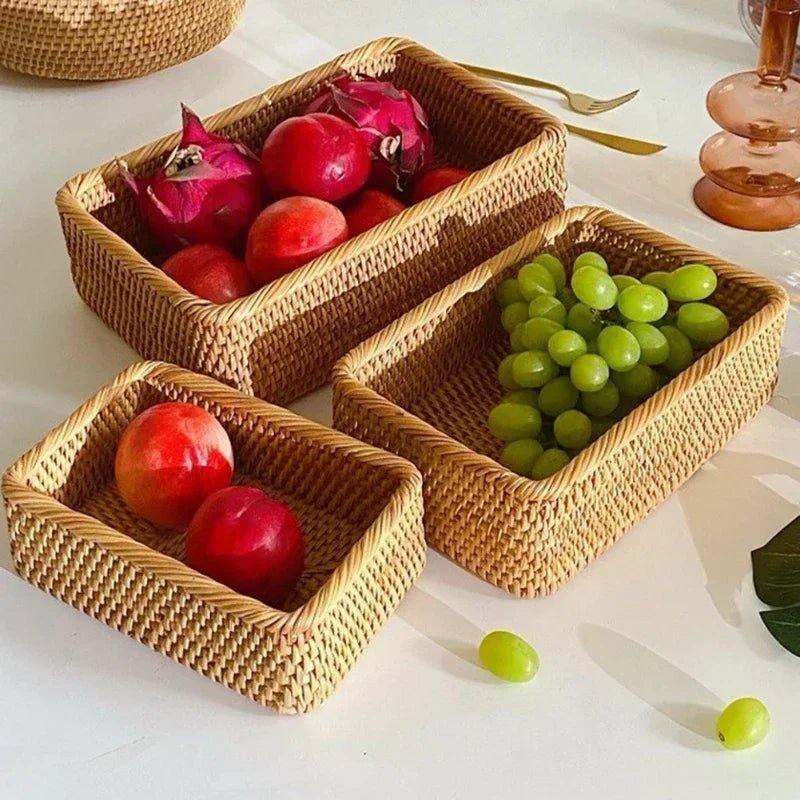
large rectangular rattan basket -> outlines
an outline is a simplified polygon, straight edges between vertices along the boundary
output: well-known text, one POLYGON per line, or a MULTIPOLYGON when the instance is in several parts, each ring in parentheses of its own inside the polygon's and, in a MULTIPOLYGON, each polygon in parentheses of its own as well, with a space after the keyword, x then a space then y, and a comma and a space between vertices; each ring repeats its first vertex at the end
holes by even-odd
MULTIPOLYGON (((143 356, 176 363, 272 401, 286 403, 327 381, 334 361, 359 342, 563 208, 565 132, 558 120, 407 39, 379 39, 210 118, 210 129, 244 141, 258 153, 268 131, 286 117, 300 112, 325 82, 345 69, 390 79, 412 91, 429 113, 438 160, 477 171, 468 179, 381 224, 245 298, 220 307, 187 293, 153 265, 161 258, 119 176, 116 163, 110 162, 70 180, 56 195, 71 262, 73 279, 82 299, 143 356)), ((178 142, 175 134, 123 156, 134 174, 151 175, 178 142)))
POLYGON ((537 596, 555 591, 672 493, 768 401, 775 384, 780 343, 788 302, 784 291, 767 280, 638 224, 601 209, 577 208, 565 212, 414 309, 343 358, 334 369, 334 424, 352 435, 406 457, 422 471, 424 486, 427 542, 475 574, 518 596, 537 596), (526 258, 547 250, 570 264, 577 254, 589 249, 604 253, 613 270, 636 274, 673 268, 688 261, 703 261, 716 270, 720 284, 713 298, 731 317, 731 333, 548 480, 535 481, 517 476, 496 463, 500 444, 488 433, 487 414, 502 394, 495 372, 508 347, 493 289, 526 258))
POLYGON ((88 614, 242 694, 282 712, 308 711, 327 699, 424 568, 421 477, 410 463, 203 377, 166 364, 142 363, 132 366, 83 405, 5 473, 2 483, 15 566, 22 578, 88 614), (161 529, 133 515, 121 500, 113 480, 113 465, 117 441, 128 423, 145 408, 170 399, 194 403, 212 412, 227 430, 234 446, 237 482, 259 486, 294 509, 303 530, 306 550, 305 572, 283 611, 239 594, 184 565, 184 533, 161 529))

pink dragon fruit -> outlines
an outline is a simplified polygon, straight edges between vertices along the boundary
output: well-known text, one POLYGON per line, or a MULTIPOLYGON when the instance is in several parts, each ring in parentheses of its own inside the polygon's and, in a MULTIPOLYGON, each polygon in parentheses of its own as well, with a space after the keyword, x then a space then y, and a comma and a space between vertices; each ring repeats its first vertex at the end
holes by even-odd
POLYGON ((264 206, 264 192, 259 159, 243 144, 206 131, 198 115, 182 104, 183 131, 180 143, 153 178, 138 178, 132 175, 124 164, 120 163, 121 175, 136 196, 139 209, 154 235, 168 251, 173 251, 194 243, 210 243, 231 248, 242 242, 252 222, 264 206))
POLYGON ((428 166, 433 157, 433 141, 425 112, 415 98, 406 89, 399 89, 389 81, 381 81, 370 77, 345 74, 328 83, 306 109, 306 113, 320 112, 331 113, 351 122, 358 128, 370 147, 375 164, 373 171, 379 177, 383 174, 385 181, 386 165, 390 168, 395 178, 395 184, 399 188, 400 182, 428 166))

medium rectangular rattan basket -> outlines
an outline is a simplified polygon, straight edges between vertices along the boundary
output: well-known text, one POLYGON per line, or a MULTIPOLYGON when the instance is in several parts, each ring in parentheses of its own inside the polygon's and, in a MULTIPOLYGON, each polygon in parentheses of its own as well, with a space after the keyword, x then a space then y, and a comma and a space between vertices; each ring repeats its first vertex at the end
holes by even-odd
POLYGON ((73 606, 203 674, 263 704, 283 712, 310 711, 330 695, 421 572, 425 558, 420 475, 410 463, 198 375, 167 364, 140 363, 128 368, 7 470, 2 481, 15 568, 24 579, 73 606), (307 565, 299 583, 282 611, 241 595, 183 565, 184 533, 161 529, 133 515, 124 505, 114 484, 113 465, 117 441, 128 423, 145 408, 172 399, 198 404, 218 417, 232 439, 236 465, 235 481, 259 486, 294 509, 304 532, 307 565))
MULTIPOLYGON (((327 381, 333 362, 356 344, 563 208, 565 129, 553 117, 407 39, 379 39, 212 117, 207 123, 212 130, 244 141, 258 153, 268 131, 284 118, 300 112, 325 82, 345 69, 387 78, 412 91, 429 113, 437 159, 477 171, 466 180, 354 238, 251 295, 219 307, 186 292, 154 266, 161 257, 136 210, 130 191, 123 185, 114 161, 71 179, 56 195, 77 291, 90 307, 143 356, 179 364, 274 402, 287 403, 327 381)), ((124 156, 135 175, 151 175, 178 142, 175 134, 124 156)))
POLYGON ((342 358, 334 369, 334 423, 339 429, 414 461, 424 477, 426 538, 431 545, 483 579, 520 597, 548 594, 560 587, 681 485, 770 399, 776 379, 779 350, 788 301, 784 291, 765 279, 610 212, 590 207, 568 210, 416 308, 342 358), (688 261, 703 261, 716 270, 720 282, 714 298, 730 317, 731 333, 548 480, 534 481, 514 475, 496 462, 500 445, 488 432, 487 413, 502 395, 495 369, 509 348, 494 296, 495 285, 528 258, 543 250, 560 256, 566 264, 589 248, 605 255, 613 270, 637 274, 674 268, 688 261))

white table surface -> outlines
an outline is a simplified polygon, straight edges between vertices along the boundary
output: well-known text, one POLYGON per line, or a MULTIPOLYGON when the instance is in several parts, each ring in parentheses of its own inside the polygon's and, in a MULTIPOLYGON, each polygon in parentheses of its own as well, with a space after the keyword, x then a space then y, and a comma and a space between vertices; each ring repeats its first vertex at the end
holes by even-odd
MULTIPOLYGON (((798 797, 797 725, 800 718, 800 661, 778 647, 762 626, 750 576, 749 553, 798 513, 800 494, 800 317, 793 307, 781 365, 781 381, 772 404, 674 496, 556 596, 531 602, 510 598, 432 553, 424 576, 324 708, 306 717, 281 718, 95 622, 0 570, 0 791, 3 800, 169 798, 244 800, 251 798, 498 798, 512 796, 679 799, 701 797, 793 799, 798 797), (484 631, 509 627, 528 637, 541 653, 541 672, 529 686, 501 685, 473 664, 474 647, 484 631), (729 699, 750 694, 762 697, 773 714, 773 731, 763 746, 745 753, 724 753, 710 736, 716 711, 729 699)), ((56 188, 69 176, 176 128, 179 99, 209 114, 364 41, 390 33, 408 35, 451 57, 549 78, 606 97, 640 86, 637 101, 589 122, 570 113, 559 99, 542 94, 525 95, 570 121, 666 143, 670 149, 649 158, 628 157, 572 137, 569 144, 570 204, 593 200, 776 278, 800 301, 800 230, 764 235, 729 230, 703 217, 689 201, 700 143, 716 129, 704 113, 704 92, 716 78, 752 66, 756 52, 738 23, 734 0, 594 0, 329 2, 325 0, 250 0, 241 26, 225 44, 200 59, 136 82, 72 86, 0 72, 0 131, 5 179, 0 183, 0 342, 0 462, 7 464, 134 358, 133 352, 82 305, 70 283, 68 264, 52 200, 56 188)), ((324 390, 296 404, 300 413, 329 422, 329 394, 324 390)), ((4 536, 0 564, 11 567, 4 536)))

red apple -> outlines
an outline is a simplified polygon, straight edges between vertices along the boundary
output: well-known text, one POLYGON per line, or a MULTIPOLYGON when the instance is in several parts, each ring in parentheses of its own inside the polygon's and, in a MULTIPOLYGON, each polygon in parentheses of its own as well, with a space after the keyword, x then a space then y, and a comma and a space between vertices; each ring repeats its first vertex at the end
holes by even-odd
POLYGON ((368 229, 405 210, 406 206, 395 198, 381 191, 370 189, 365 189, 345 205, 342 209, 346 219, 350 237, 355 236, 368 229))
POLYGON ((123 432, 117 450, 115 462, 115 475, 118 488, 123 500, 133 512, 158 525, 178 529, 186 527, 205 498, 217 490, 229 485, 233 471, 233 453, 230 440, 224 428, 210 413, 192 404, 180 402, 168 402, 151 407, 136 417, 123 432))
POLYGON ((246 251, 246 265, 253 279, 260 285, 269 283, 331 249, 348 238, 348 227, 343 213, 330 203, 315 198, 295 196, 282 199, 265 208, 252 225, 248 237, 246 251))
POLYGON ((223 304, 252 293, 256 289, 244 264, 228 251, 219 245, 205 243, 192 245, 177 252, 168 258, 162 265, 162 270, 186 290, 213 303, 223 304))
POLYGON ((186 563, 191 567, 242 594, 254 597, 272 606, 280 606, 295 586, 302 573, 304 564, 304 544, 298 521, 290 508, 254 487, 236 486, 223 489, 208 497, 194 516, 187 534, 186 563))
POLYGON ((313 113, 284 120, 266 137, 262 152, 262 165, 267 187, 274 197, 293 195, 306 195, 328 201, 339 200, 361 189, 369 176, 372 164, 368 144, 353 125, 333 115, 324 113, 313 113))
POLYGON ((472 174, 470 171, 454 167, 443 166, 431 169, 422 174, 414 183, 411 200, 412 204, 418 203, 457 183, 472 174))

